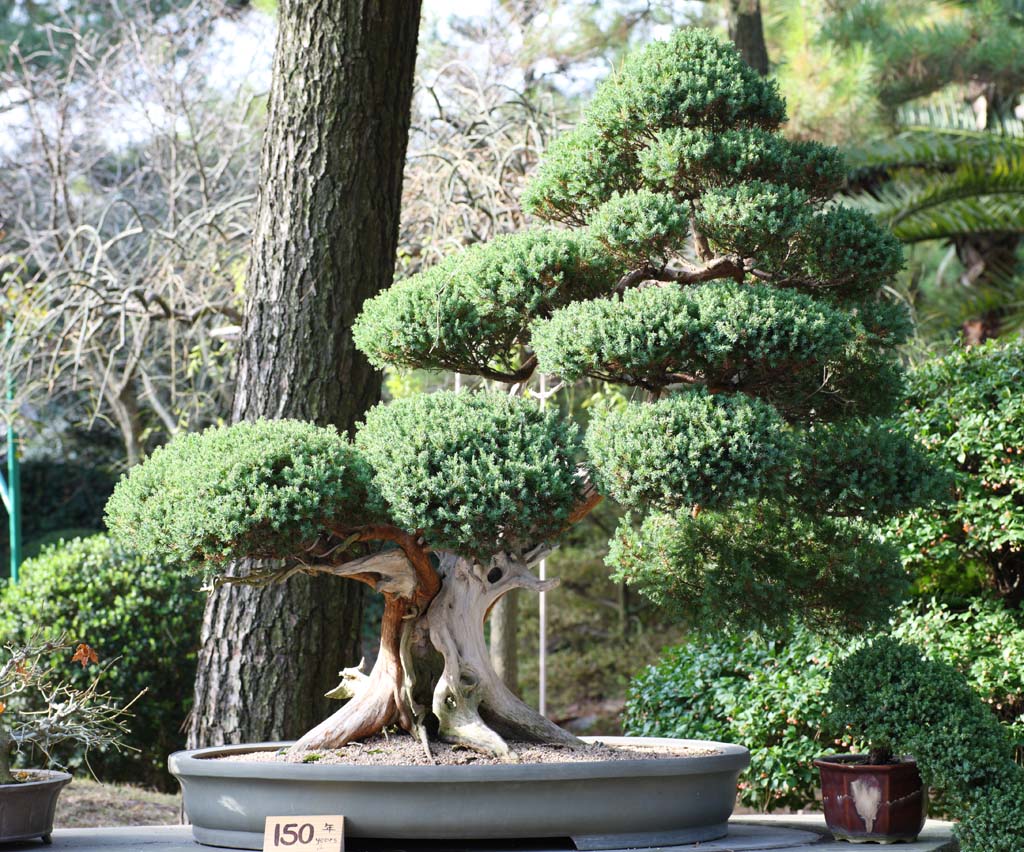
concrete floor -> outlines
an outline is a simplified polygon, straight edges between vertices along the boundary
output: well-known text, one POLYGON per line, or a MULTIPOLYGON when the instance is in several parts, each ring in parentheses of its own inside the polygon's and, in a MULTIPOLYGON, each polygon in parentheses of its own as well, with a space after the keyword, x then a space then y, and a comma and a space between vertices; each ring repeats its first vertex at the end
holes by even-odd
MULTIPOLYGON (((735 817, 730 824, 734 829, 728 838, 688 847, 671 847, 675 850, 693 849, 702 852, 833 852, 854 852, 879 847, 853 845, 831 839, 820 815, 775 817, 755 816, 735 817)), ((48 850, 64 852, 127 852, 132 849, 147 852, 199 852, 204 848, 192 841, 189 827, 185 826, 128 828, 58 829, 48 850)), ((956 852, 958 846, 952 839, 950 824, 930 820, 917 843, 889 847, 895 852, 956 852)), ((570 846, 547 843, 527 845, 510 842, 501 844, 481 844, 461 848, 471 852, 509 852, 514 849, 532 852, 561 852, 570 846)), ((395 842, 370 846, 376 852, 453 852, 460 849, 457 844, 431 844, 395 842)), ((48 849, 38 841, 13 844, 0 844, 0 852, 24 852, 48 849)), ((354 838, 346 842, 346 852, 363 852, 367 847, 354 838)))

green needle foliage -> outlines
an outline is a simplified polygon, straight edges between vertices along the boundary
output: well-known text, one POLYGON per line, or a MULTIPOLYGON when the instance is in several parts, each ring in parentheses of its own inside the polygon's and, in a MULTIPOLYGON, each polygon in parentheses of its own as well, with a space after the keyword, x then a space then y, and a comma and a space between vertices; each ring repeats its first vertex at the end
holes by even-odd
POLYGON ((181 436, 161 448, 119 482, 107 506, 107 525, 113 535, 144 558, 160 558, 198 570, 248 556, 283 557, 296 552, 303 543, 310 543, 330 524, 361 522, 372 516, 368 494, 370 471, 346 439, 332 429, 294 421, 256 421, 181 436))
POLYGON ((936 92, 952 84, 988 83, 997 93, 1019 92, 1024 85, 1024 7, 1019 0, 902 0, 898 4, 881 0, 843 0, 829 5, 832 16, 824 31, 827 38, 842 47, 869 46, 875 57, 875 83, 881 103, 890 108, 936 92))
POLYGON ((390 524, 423 534, 430 545, 484 558, 501 550, 521 552, 561 533, 578 498, 576 427, 528 400, 497 394, 437 394, 411 397, 371 409, 353 444, 334 429, 295 421, 255 421, 178 437, 120 480, 107 506, 107 523, 113 535, 144 557, 156 556, 194 570, 216 570, 231 560, 247 557, 300 558, 323 534, 346 538, 365 525, 390 524))
POLYGON ((141 547, 192 562, 293 553, 323 530, 383 520, 423 535, 428 544, 483 559, 499 550, 522 551, 563 531, 581 498, 576 468, 582 454, 591 485, 631 510, 638 523, 618 533, 610 562, 652 599, 704 622, 764 621, 804 607, 817 624, 847 627, 883 617, 905 580, 896 549, 882 542, 875 524, 932 496, 936 479, 909 440, 879 425, 905 393, 894 349, 907 335, 908 315, 878 296, 903 262, 899 243, 867 214, 825 204, 846 169, 835 148, 787 141, 779 133, 786 109, 774 83, 752 72, 730 44, 705 31, 687 28, 630 56, 598 90, 578 126, 555 143, 524 194, 524 205, 550 224, 477 245, 403 281, 368 302, 354 328, 355 343, 378 366, 453 370, 507 383, 524 383, 538 366, 569 381, 596 377, 635 389, 623 407, 594 410, 583 442, 557 412, 494 392, 417 396, 373 409, 351 444, 331 431, 300 424, 243 424, 175 442, 128 477, 111 500, 110 525, 141 547))
MULTIPOLYGON (((775 83, 753 73, 731 46, 705 30, 687 29, 631 55, 599 88, 577 127, 554 142, 522 196, 526 210, 566 230, 536 229, 472 248, 406 281, 369 303, 356 328, 357 343, 377 364, 447 369, 510 381, 524 379, 534 367, 569 381, 597 379, 637 389, 623 407, 593 409, 584 443, 591 482, 634 513, 614 541, 609 562, 653 600, 698 619, 762 622, 803 607, 817 623, 849 626, 883 617, 906 583, 896 548, 882 542, 876 523, 935 497, 939 481, 920 452, 905 436, 880 425, 906 393, 894 350, 910 331, 906 311, 879 298, 903 264, 899 241, 863 212, 825 203, 843 182, 846 166, 837 150, 816 143, 787 141, 778 131, 787 116, 775 83)), ((488 526, 515 497, 490 498, 490 450, 464 460, 459 427, 415 404, 392 435, 373 414, 359 437, 379 480, 404 523, 430 528, 443 540, 460 525, 488 526), (421 467, 448 453, 460 473, 426 487, 421 467), (439 529, 434 503, 448 513, 439 529)))
POLYGON ((408 368, 444 369, 513 381, 519 344, 525 342, 529 320, 575 300, 596 295, 620 272, 620 265, 587 236, 549 229, 538 229, 512 235, 502 235, 486 246, 474 246, 421 273, 412 276, 367 302, 353 329, 355 343, 377 367, 390 365, 408 368))
POLYGON ((575 470, 576 428, 553 411, 542 412, 534 402, 502 394, 437 392, 412 396, 372 410, 357 435, 356 444, 375 472, 373 483, 389 506, 392 517, 402 528, 422 530, 431 544, 485 558, 501 550, 520 551, 556 535, 565 527, 577 490, 575 470))
POLYGON ((876 619, 898 603, 906 588, 902 576, 892 568, 898 561, 898 550, 881 542, 871 524, 855 519, 813 516, 794 506, 770 501, 749 501, 722 511, 651 512, 637 529, 624 520, 611 543, 609 562, 617 567, 616 578, 630 583, 658 604, 695 623, 753 629, 764 623, 785 631, 797 600, 802 621, 818 629, 851 631, 876 619))

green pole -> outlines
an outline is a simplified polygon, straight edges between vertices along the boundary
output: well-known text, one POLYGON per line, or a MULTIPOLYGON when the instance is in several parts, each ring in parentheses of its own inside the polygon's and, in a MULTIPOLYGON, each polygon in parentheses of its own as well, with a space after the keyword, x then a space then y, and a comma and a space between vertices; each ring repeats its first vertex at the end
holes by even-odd
MULTIPOLYGON (((21 517, 20 494, 20 473, 16 432, 13 423, 13 406, 11 406, 12 416, 7 429, 7 461, 8 465, 7 488, 10 549, 10 572, 11 582, 15 584, 19 581, 19 571, 21 560, 21 517)), ((9 403, 14 401, 14 376, 9 372, 7 376, 6 398, 9 403)), ((13 325, 8 321, 6 330, 8 341, 13 337, 13 325)))

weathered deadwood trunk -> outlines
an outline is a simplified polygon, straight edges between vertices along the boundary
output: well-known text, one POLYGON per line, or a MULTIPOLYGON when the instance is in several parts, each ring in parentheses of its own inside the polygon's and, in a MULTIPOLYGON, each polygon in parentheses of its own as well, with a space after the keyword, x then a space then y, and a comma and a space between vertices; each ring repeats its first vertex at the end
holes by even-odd
MULTIPOLYGON (((282 0, 261 172, 233 419, 297 418, 350 431, 366 409, 380 398, 380 376, 354 348, 350 328, 364 301, 392 283, 420 9, 420 0, 282 0)), ((285 584, 263 588, 226 584, 211 595, 206 609, 189 741, 191 747, 295 737, 321 720, 331 707, 323 693, 334 683, 338 669, 358 658, 362 587, 328 578, 297 577, 285 584)))
POLYGON ((296 742, 296 750, 336 748, 395 723, 421 739, 429 752, 428 735, 493 755, 515 759, 506 739, 573 745, 579 741, 523 703, 508 689, 494 669, 484 637, 484 623, 495 602, 514 589, 548 590, 555 581, 540 582, 529 570, 528 560, 498 554, 485 565, 450 553, 441 554, 438 570, 440 588, 422 609, 414 603, 417 581, 411 564, 391 551, 341 566, 314 566, 312 570, 343 576, 356 576, 384 592, 387 601, 382 629, 381 653, 369 677, 352 668, 342 672, 342 682, 333 692, 334 697, 350 699, 344 707, 296 742))
POLYGON ((764 34, 760 0, 729 0, 729 35, 747 64, 764 77, 769 73, 769 59, 764 34))

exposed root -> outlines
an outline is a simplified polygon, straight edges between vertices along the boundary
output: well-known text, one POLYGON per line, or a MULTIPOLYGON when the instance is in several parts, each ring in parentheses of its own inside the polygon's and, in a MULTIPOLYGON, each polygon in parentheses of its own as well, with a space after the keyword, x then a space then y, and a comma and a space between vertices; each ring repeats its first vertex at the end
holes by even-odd
POLYGON ((520 559, 501 552, 484 564, 448 553, 443 555, 437 572, 438 592, 425 604, 421 604, 420 575, 402 550, 386 551, 338 565, 316 565, 310 569, 356 578, 384 592, 386 600, 379 657, 368 677, 359 667, 343 670, 341 683, 328 696, 349 699, 346 705, 299 740, 292 750, 338 748, 353 740, 368 737, 396 724, 419 739, 427 755, 431 756, 428 735, 435 721, 439 739, 512 761, 518 759, 504 738, 573 746, 581 742, 522 702, 507 688, 493 668, 484 636, 484 623, 492 607, 504 594, 518 587, 543 592, 557 586, 557 580, 542 581, 530 572, 529 564, 547 551, 542 545, 520 559))
POLYGON ((349 679, 357 686, 355 695, 344 707, 307 733, 292 746, 291 751, 338 748, 354 740, 369 737, 396 723, 405 725, 409 723, 408 714, 401 711, 401 688, 400 633, 409 604, 403 599, 387 596, 382 624, 381 649, 371 674, 363 680, 356 678, 349 679))
POLYGON ((539 591, 553 588, 555 581, 542 582, 530 572, 524 562, 500 553, 485 566, 453 555, 441 560, 442 588, 428 612, 429 637, 444 659, 444 670, 435 687, 432 708, 439 723, 439 737, 444 741, 462 745, 495 756, 516 760, 501 732, 523 740, 577 745, 580 741, 526 705, 510 692, 493 669, 483 633, 483 623, 491 607, 504 594, 514 588, 528 588, 539 591))

